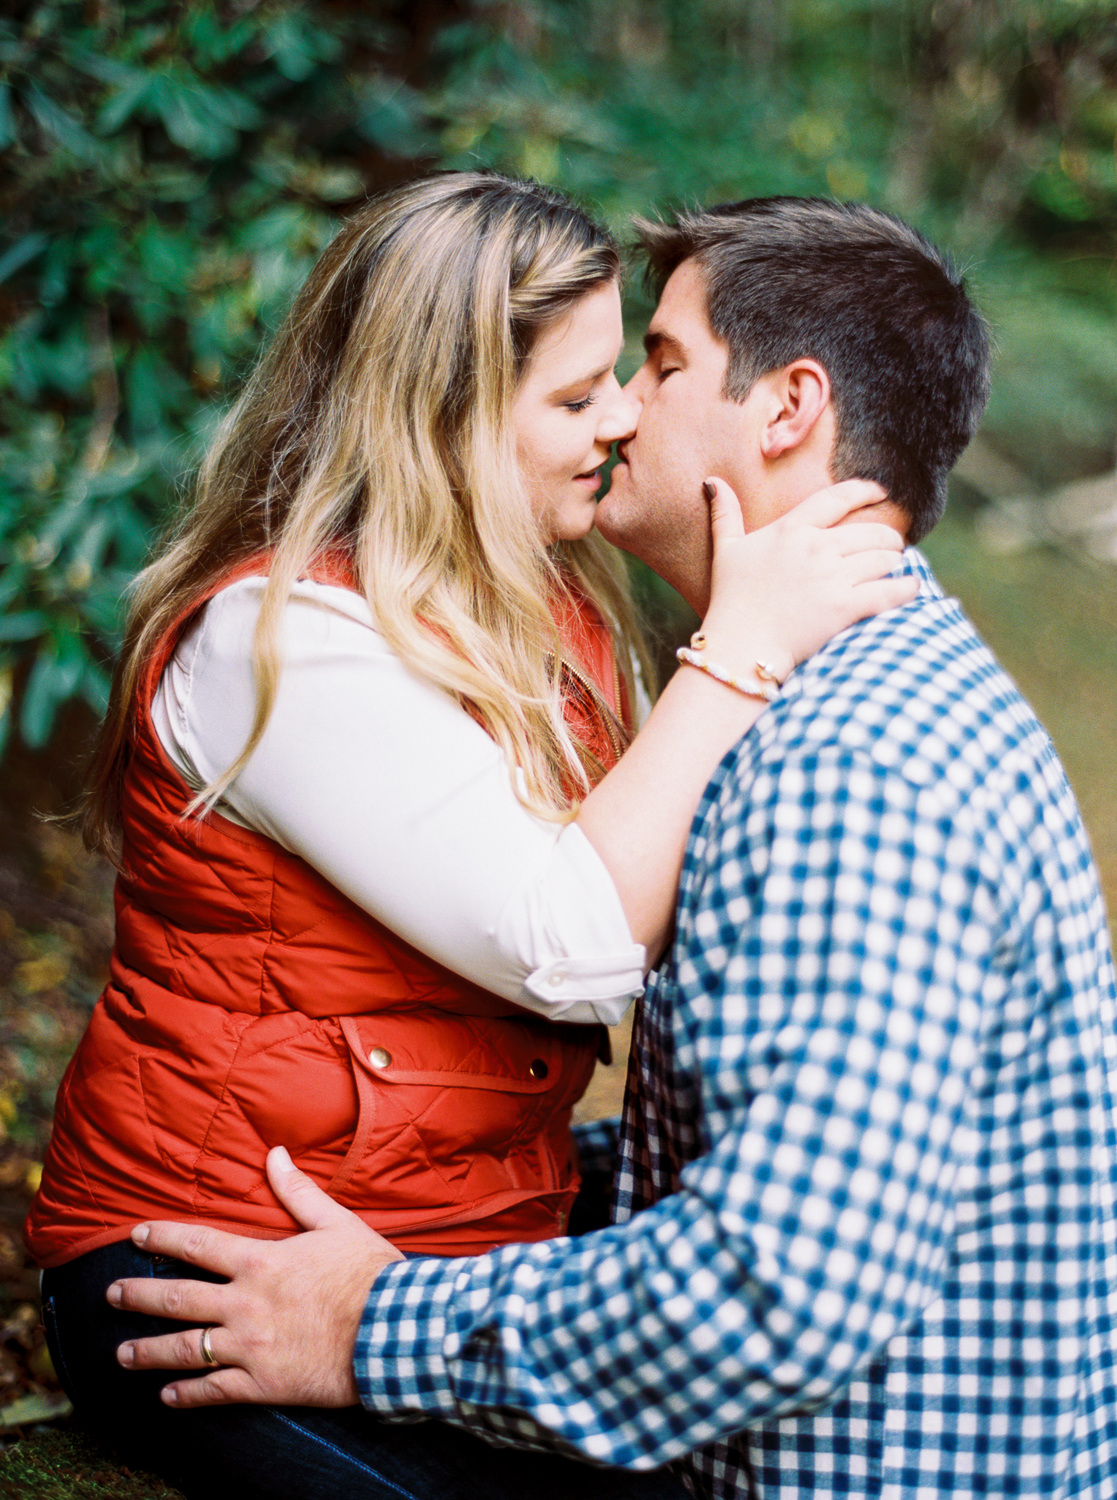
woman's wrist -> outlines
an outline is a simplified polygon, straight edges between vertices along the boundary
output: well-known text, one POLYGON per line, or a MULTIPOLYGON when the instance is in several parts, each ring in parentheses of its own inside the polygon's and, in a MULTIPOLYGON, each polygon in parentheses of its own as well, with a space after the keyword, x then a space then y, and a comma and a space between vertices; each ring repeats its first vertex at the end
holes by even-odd
POLYGON ((703 672, 715 680, 745 696, 770 703, 778 696, 781 681, 769 663, 757 660, 750 675, 738 676, 706 653, 707 640, 702 631, 693 634, 689 646, 681 646, 676 651, 676 658, 681 663, 703 672))
POLYGON ((791 650, 779 643, 774 632, 757 622, 724 621, 711 611, 684 649, 698 656, 703 663, 712 664, 739 682, 763 683, 779 688, 798 663, 791 650))

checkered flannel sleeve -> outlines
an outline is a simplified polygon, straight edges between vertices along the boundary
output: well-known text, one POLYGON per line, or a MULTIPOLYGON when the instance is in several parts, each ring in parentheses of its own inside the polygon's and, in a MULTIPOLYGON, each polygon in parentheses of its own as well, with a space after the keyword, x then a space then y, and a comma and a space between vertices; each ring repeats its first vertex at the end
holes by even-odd
POLYGON ((363 1401, 374 1412, 435 1414, 498 1441, 553 1447, 615 1465, 647 1468, 756 1422, 824 1401, 935 1298, 943 1272, 967 1081, 998 933, 996 912, 976 837, 956 808, 945 814, 932 787, 915 786, 853 749, 804 748, 758 776, 743 807, 729 786, 733 817, 717 817, 733 761, 710 784, 684 874, 686 897, 676 953, 686 1012, 674 1022, 677 1065, 701 1094, 702 1150, 680 1173, 680 1190, 623 1224, 584 1238, 510 1247, 476 1259, 400 1263, 377 1279, 362 1325, 355 1362, 363 1401))

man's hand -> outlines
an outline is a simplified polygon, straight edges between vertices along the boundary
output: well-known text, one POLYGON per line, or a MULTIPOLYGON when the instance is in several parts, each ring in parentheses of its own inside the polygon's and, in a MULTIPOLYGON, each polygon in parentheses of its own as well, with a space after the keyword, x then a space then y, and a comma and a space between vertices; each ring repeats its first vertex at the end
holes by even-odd
MULTIPOLYGON (((149 1251, 187 1261, 230 1278, 226 1285, 190 1280, 127 1279, 114 1283, 105 1294, 112 1305, 208 1327, 207 1350, 221 1368, 165 1386, 161 1398, 171 1406, 190 1407, 238 1402, 336 1407, 355 1404, 359 1400, 351 1364, 358 1325, 373 1279, 388 1263, 403 1258, 398 1251, 294 1167, 284 1147, 270 1151, 266 1171, 276 1195, 307 1232, 279 1241, 261 1241, 198 1226, 161 1222, 137 1226, 132 1241, 149 1251)), ((207 1370, 202 1327, 121 1344, 118 1362, 131 1369, 207 1370)))

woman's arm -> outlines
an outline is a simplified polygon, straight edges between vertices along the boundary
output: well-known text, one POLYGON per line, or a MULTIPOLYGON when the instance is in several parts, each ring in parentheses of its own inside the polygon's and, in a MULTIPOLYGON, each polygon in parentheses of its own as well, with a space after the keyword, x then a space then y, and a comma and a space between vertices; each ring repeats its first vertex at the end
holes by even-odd
MULTIPOLYGON (((713 554, 710 603, 701 627, 708 641, 703 655, 741 680, 755 679, 757 661, 773 665, 780 680, 828 640, 859 619, 911 601, 918 587, 910 577, 887 578, 904 545, 899 533, 879 523, 836 524, 859 507, 879 502, 884 493, 874 484, 851 480, 819 492, 772 524, 745 536, 738 499, 723 481, 712 481, 716 491, 711 507, 713 554)), ((654 963, 671 933, 678 880, 691 821, 706 783, 724 754, 756 721, 767 706, 696 670, 681 669, 671 678, 629 751, 583 802, 577 820, 611 874, 633 934, 654 963)))
MULTIPOLYGON (((642 985, 645 954, 633 940, 610 874, 580 829, 535 817, 517 799, 501 748, 449 695, 410 672, 379 636, 363 597, 340 587, 299 583, 281 622, 283 664, 274 708, 259 748, 223 795, 217 809, 302 857, 349 898, 425 954, 497 994, 556 1019, 615 1024, 642 985)), ((245 579, 218 593, 182 640, 162 680, 152 714, 161 740, 191 787, 198 790, 236 759, 248 735, 256 702, 251 649, 266 579, 245 579)))

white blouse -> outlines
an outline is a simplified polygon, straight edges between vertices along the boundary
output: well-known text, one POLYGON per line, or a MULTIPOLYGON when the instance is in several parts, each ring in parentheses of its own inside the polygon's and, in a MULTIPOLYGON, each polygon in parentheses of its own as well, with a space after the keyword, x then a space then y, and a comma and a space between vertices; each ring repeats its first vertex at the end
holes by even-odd
MULTIPOLYGON (((612 878, 578 826, 553 824, 530 813, 517 799, 502 750, 450 695, 410 672, 378 633, 365 599, 348 590, 303 580, 296 583, 280 624, 281 667, 275 704, 260 744, 217 804, 220 812, 298 854, 352 900, 419 950, 475 983, 552 1020, 616 1023, 642 988, 645 948, 634 943, 612 878)), ((248 739, 254 714, 253 637, 266 579, 248 577, 218 592, 185 633, 161 679, 153 705, 154 725, 163 746, 192 789, 200 789, 232 764, 248 739)))

